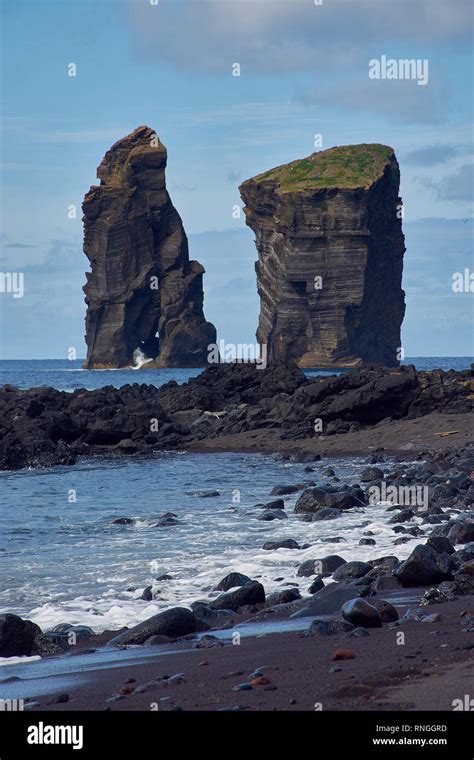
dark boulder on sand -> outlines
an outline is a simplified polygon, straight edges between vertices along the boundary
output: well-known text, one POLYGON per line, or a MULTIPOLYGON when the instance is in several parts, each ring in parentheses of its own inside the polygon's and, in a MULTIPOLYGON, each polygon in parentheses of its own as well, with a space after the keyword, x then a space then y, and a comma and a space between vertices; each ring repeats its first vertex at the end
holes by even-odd
POLYGON ((195 615, 189 610, 185 608, 176 607, 157 614, 117 636, 110 640, 109 645, 115 646, 122 645, 137 645, 144 644, 150 637, 158 635, 175 638, 196 632, 197 622, 195 615))
POLYGON ((377 608, 370 603, 360 598, 355 598, 344 603, 341 609, 341 613, 345 620, 357 627, 361 626, 366 628, 375 627, 381 627, 382 623, 382 618, 377 608))
POLYGON ((399 617, 398 613, 395 607, 390 603, 385 600, 378 598, 370 598, 370 604, 377 609, 381 617, 382 623, 386 623, 395 622, 399 617))
POLYGON ((395 570, 394 574, 405 587, 424 586, 438 583, 452 578, 452 574, 448 560, 450 556, 440 554, 429 547, 422 545, 417 545, 407 559, 395 570))
POLYGON ((0 657, 26 656, 30 656, 32 652, 33 644, 36 637, 42 634, 40 627, 31 621, 23 619, 16 615, 7 613, 0 616, 0 657))
POLYGON ((346 602, 357 597, 365 595, 362 587, 356 587, 335 583, 331 583, 326 586, 315 594, 308 602, 307 606, 293 613, 290 617, 296 619, 308 617, 315 617, 323 615, 333 615, 339 613, 342 605, 346 602))
POLYGON ((265 594, 264 587, 258 582, 254 581, 249 584, 243 586, 233 591, 219 596, 210 602, 210 606, 214 609, 224 609, 236 611, 241 607, 248 605, 253 605, 265 602, 265 594))

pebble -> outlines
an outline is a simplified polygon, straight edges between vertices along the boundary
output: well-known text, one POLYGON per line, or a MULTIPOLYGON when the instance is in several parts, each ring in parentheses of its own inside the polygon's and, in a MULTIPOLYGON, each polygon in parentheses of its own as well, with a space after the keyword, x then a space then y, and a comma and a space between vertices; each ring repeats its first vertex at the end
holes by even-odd
POLYGON ((354 659, 355 655, 353 651, 348 649, 336 649, 331 658, 332 661, 354 659))
POLYGON ((251 686, 258 686, 271 684, 271 680, 262 675, 259 675, 253 678, 252 678, 250 682, 251 686))
POLYGON ((133 693, 135 690, 133 686, 131 685, 127 685, 120 688, 118 693, 121 695, 125 695, 133 693))
POLYGON ((243 683, 235 686, 233 688, 234 691, 245 691, 252 690, 253 686, 249 683, 243 683))

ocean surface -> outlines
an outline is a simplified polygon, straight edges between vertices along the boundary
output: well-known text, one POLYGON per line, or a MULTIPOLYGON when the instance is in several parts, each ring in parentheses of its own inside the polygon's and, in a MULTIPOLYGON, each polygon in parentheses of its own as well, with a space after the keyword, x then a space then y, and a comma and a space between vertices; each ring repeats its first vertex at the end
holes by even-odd
MULTIPOLYGON (((84 370, 82 366, 83 360, 0 360, 0 386, 8 384, 24 389, 41 386, 50 386, 59 390, 72 391, 78 388, 94 389, 110 385, 118 387, 137 382, 160 386, 171 380, 175 380, 179 383, 185 382, 191 377, 198 375, 202 370, 198 368, 190 369, 146 369, 98 370, 84 370)), ((414 364, 417 369, 424 370, 439 368, 444 370, 453 369, 460 370, 469 368, 474 359, 470 357, 413 357, 405 359, 404 364, 414 364)), ((314 368, 306 371, 307 376, 318 375, 328 376, 336 373, 332 370, 314 368)))
MULTIPOLYGON (((0 613, 9 611, 32 619, 44 629, 61 622, 88 624, 96 631, 134 624, 173 604, 187 604, 206 595, 228 572, 235 570, 261 580, 268 592, 296 581, 305 589, 311 581, 295 577, 298 565, 305 559, 336 553, 347 559, 376 557, 392 553, 395 535, 386 522, 385 506, 373 506, 336 520, 303 524, 292 512, 298 494, 284 498, 288 519, 263 522, 257 519, 262 509, 254 505, 271 500, 270 491, 274 485, 299 483, 310 478, 317 482, 329 482, 322 471, 331 464, 343 482, 356 483, 364 465, 364 459, 349 461, 325 460, 316 464, 317 472, 306 474, 303 465, 279 461, 268 455, 226 453, 208 454, 168 453, 149 460, 83 460, 74 466, 0 474, 0 613), (285 538, 314 545, 306 550, 262 550, 264 542, 285 538), (169 527, 155 527, 161 515, 167 512, 175 513, 180 523, 169 527), (138 599, 145 587, 152 584, 159 597, 151 603, 138 599), (364 530, 373 531, 377 546, 357 546, 364 530), (112 521, 123 516, 136 519, 133 525, 116 525, 112 521), (216 489, 221 495, 207 499, 200 494, 216 489), (158 582, 153 580, 166 572, 173 580, 158 582)), ((398 556, 407 556, 414 541, 396 548, 398 556)))
MULTIPOLYGON (((270 489, 277 484, 291 484, 311 479, 318 484, 328 482, 323 470, 332 465, 342 483, 358 483, 366 458, 327 459, 315 464, 316 472, 304 473, 305 465, 280 461, 273 456, 259 454, 170 452, 157 454, 151 459, 84 459, 71 467, 0 473, 0 613, 11 612, 32 619, 45 630, 61 622, 90 625, 96 631, 130 626, 174 604, 186 605, 199 598, 206 598, 218 580, 234 569, 262 581, 268 593, 297 582, 305 592, 311 580, 295 576, 298 565, 306 559, 337 553, 347 560, 373 558, 394 553, 404 559, 418 540, 394 547, 395 534, 387 522, 386 506, 370 506, 333 521, 301 523, 292 512, 298 494, 285 498, 288 519, 263 522, 256 519, 262 510, 256 505, 271 500, 270 489), (263 542, 287 538, 313 545, 305 550, 262 550, 263 542), (167 512, 175 513, 179 523, 170 527, 156 527, 160 516, 167 512), (376 546, 358 546, 365 531, 372 531, 376 546), (143 589, 151 584, 155 598, 150 602, 140 599, 143 589), (131 525, 117 525, 112 522, 121 516, 135 519, 131 525), (218 490, 219 496, 205 499, 203 492, 218 490), (171 580, 155 581, 163 573, 171 575, 171 580)), ((173 378, 182 383, 198 370, 90 371, 81 370, 80 362, 43 361, 31 362, 0 362, 1 384, 8 383, 24 388, 47 384, 70 392, 78 387, 94 388, 140 381, 159 385, 173 378)), ((471 359, 430 359, 408 360, 420 368, 437 367, 468 368, 471 359)), ((387 470, 393 465, 388 462, 382 466, 387 470)))

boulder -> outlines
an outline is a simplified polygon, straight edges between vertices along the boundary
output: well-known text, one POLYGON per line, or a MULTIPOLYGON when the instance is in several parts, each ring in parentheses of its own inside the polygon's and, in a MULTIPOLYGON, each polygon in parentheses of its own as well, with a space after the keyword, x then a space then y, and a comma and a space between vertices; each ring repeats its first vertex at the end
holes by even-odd
POLYGON ((23 619, 16 615, 7 613, 0 615, 0 657, 26 656, 30 656, 32 652, 33 643, 36 637, 42 634, 40 627, 31 621, 23 619))
POLYGON ((347 562, 336 569, 333 574, 333 579, 336 581, 344 581, 361 578, 366 575, 372 569, 372 565, 365 562, 355 561, 347 562))
POLYGON ((416 514, 410 509, 402 509, 395 515, 389 519, 388 524, 396 524, 406 522, 412 519, 416 514))
POLYGON ((288 495, 296 493, 305 487, 301 484, 296 485, 281 485, 273 487, 270 492, 270 495, 278 495, 276 496, 288 495))
POLYGON ((321 577, 317 576, 312 582, 309 587, 308 589, 308 593, 312 595, 324 588, 324 583, 321 577))
POLYGON ((252 579, 245 575, 238 572, 232 572, 225 576, 213 589, 217 591, 222 591, 226 592, 235 587, 241 587, 253 582, 252 579))
POLYGON ((448 555, 441 555, 429 547, 422 545, 417 545, 407 559, 395 570, 395 575, 400 581, 404 587, 424 586, 438 583, 452 578, 452 574, 446 559, 448 555))
POLYGON ((268 595, 266 599, 266 605, 267 607, 281 604, 285 604, 301 599, 301 595, 298 589, 294 588, 290 588, 279 591, 274 592, 268 595))
POLYGON ((308 577, 318 574, 326 575, 334 573, 335 570, 347 562, 341 557, 337 555, 329 555, 320 559, 310 560, 306 560, 298 567, 297 576, 308 577))
POLYGON ((277 550, 281 548, 288 549, 293 549, 297 550, 301 548, 295 540, 291 539, 283 539, 275 541, 265 542, 261 549, 268 551, 273 551, 277 550))
POLYGON ((109 641, 109 645, 115 646, 124 645, 140 645, 145 643, 150 637, 158 635, 173 638, 181 637, 196 631, 197 623, 194 613, 185 608, 176 607, 157 614, 115 637, 109 641))
POLYGON ((363 599, 359 598, 355 598, 344 603, 341 609, 341 612, 344 619, 356 627, 362 626, 366 628, 377 627, 381 627, 382 623, 381 616, 377 608, 363 599))
POLYGON ((439 536, 430 536, 426 542, 426 546, 441 554, 454 554, 455 550, 451 542, 447 537, 439 536))
POLYGON ((448 537, 452 544, 465 544, 474 541, 474 520, 457 520, 449 530, 448 537))
POLYGON ((300 514, 316 512, 323 508, 329 508, 341 510, 349 509, 366 505, 363 490, 354 488, 337 491, 329 491, 319 487, 311 488, 305 490, 298 499, 295 505, 294 512, 300 514))
POLYGON ((389 623, 394 622, 399 619, 398 613, 395 607, 390 603, 385 600, 376 598, 370 598, 370 604, 377 609, 380 615, 382 623, 389 623))
POLYGON ((336 519, 344 514, 342 510, 333 508, 322 508, 312 513, 304 513, 301 518, 304 522, 312 522, 329 520, 336 519))
POLYGON ((364 592, 362 588, 353 587, 346 585, 336 583, 332 583, 315 593, 307 606, 293 613, 290 617, 296 619, 329 615, 334 615, 339 613, 342 605, 347 601, 359 596, 363 596, 364 592))
POLYGON ((239 608, 248 605, 254 605, 265 602, 265 594, 264 587, 259 582, 254 581, 241 587, 234 591, 221 595, 211 601, 210 605, 214 610, 222 609, 231 610, 236 612, 239 608))
POLYGON ((285 511, 281 509, 273 509, 271 510, 266 510, 260 514, 257 518, 260 521, 267 521, 280 520, 289 519, 285 511))

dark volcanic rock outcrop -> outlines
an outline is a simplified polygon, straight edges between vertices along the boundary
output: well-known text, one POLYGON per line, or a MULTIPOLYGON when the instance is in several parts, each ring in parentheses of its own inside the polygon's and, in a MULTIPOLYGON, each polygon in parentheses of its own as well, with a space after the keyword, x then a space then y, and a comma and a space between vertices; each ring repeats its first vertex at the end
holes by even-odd
MULTIPOLYGON (((356 369, 338 376, 307 378, 297 366, 279 363, 262 370, 250 364, 214 364, 181 386, 173 380, 161 387, 143 384, 126 385, 119 388, 109 386, 91 391, 77 389, 71 393, 44 387, 22 390, 7 386, 0 388, 0 469, 13 470, 28 467, 74 464, 78 456, 102 454, 124 456, 149 454, 156 451, 190 447, 204 440, 214 440, 251 431, 272 431, 277 439, 310 441, 316 436, 313 427, 314 418, 322 419, 326 436, 354 429, 370 428, 389 416, 394 420, 409 419, 437 411, 453 415, 472 412, 474 408, 474 381, 471 370, 416 372, 412 366, 389 370, 373 367, 356 369)), ((316 512, 328 506, 344 509, 357 505, 360 495, 357 488, 336 496, 328 490, 323 494, 315 488, 301 498, 302 512, 316 512)), ((469 479, 462 471, 457 479, 439 494, 439 499, 469 485, 469 479)), ((301 485, 285 486, 284 493, 292 493, 304 489, 301 485)))
POLYGON ((204 318, 202 277, 205 269, 197 262, 189 260, 187 239, 180 216, 174 207, 166 190, 165 175, 167 151, 153 130, 143 125, 113 145, 105 156, 97 170, 100 186, 92 186, 84 200, 84 251, 92 266, 84 288, 87 303, 86 330, 87 353, 86 368, 131 366, 134 362, 134 352, 138 350, 155 361, 153 366, 204 366, 207 362, 207 345, 216 341, 215 327, 204 318))
POLYGON ((405 309, 401 280, 405 247, 401 221, 399 190, 399 167, 392 148, 375 143, 334 148, 313 154, 305 159, 275 168, 243 183, 240 190, 245 206, 246 221, 255 233, 258 258, 256 266, 258 291, 260 296, 260 316, 257 337, 260 344, 267 346, 268 361, 295 359, 300 366, 343 367, 354 366, 362 362, 395 366, 399 363, 400 329, 405 309))

